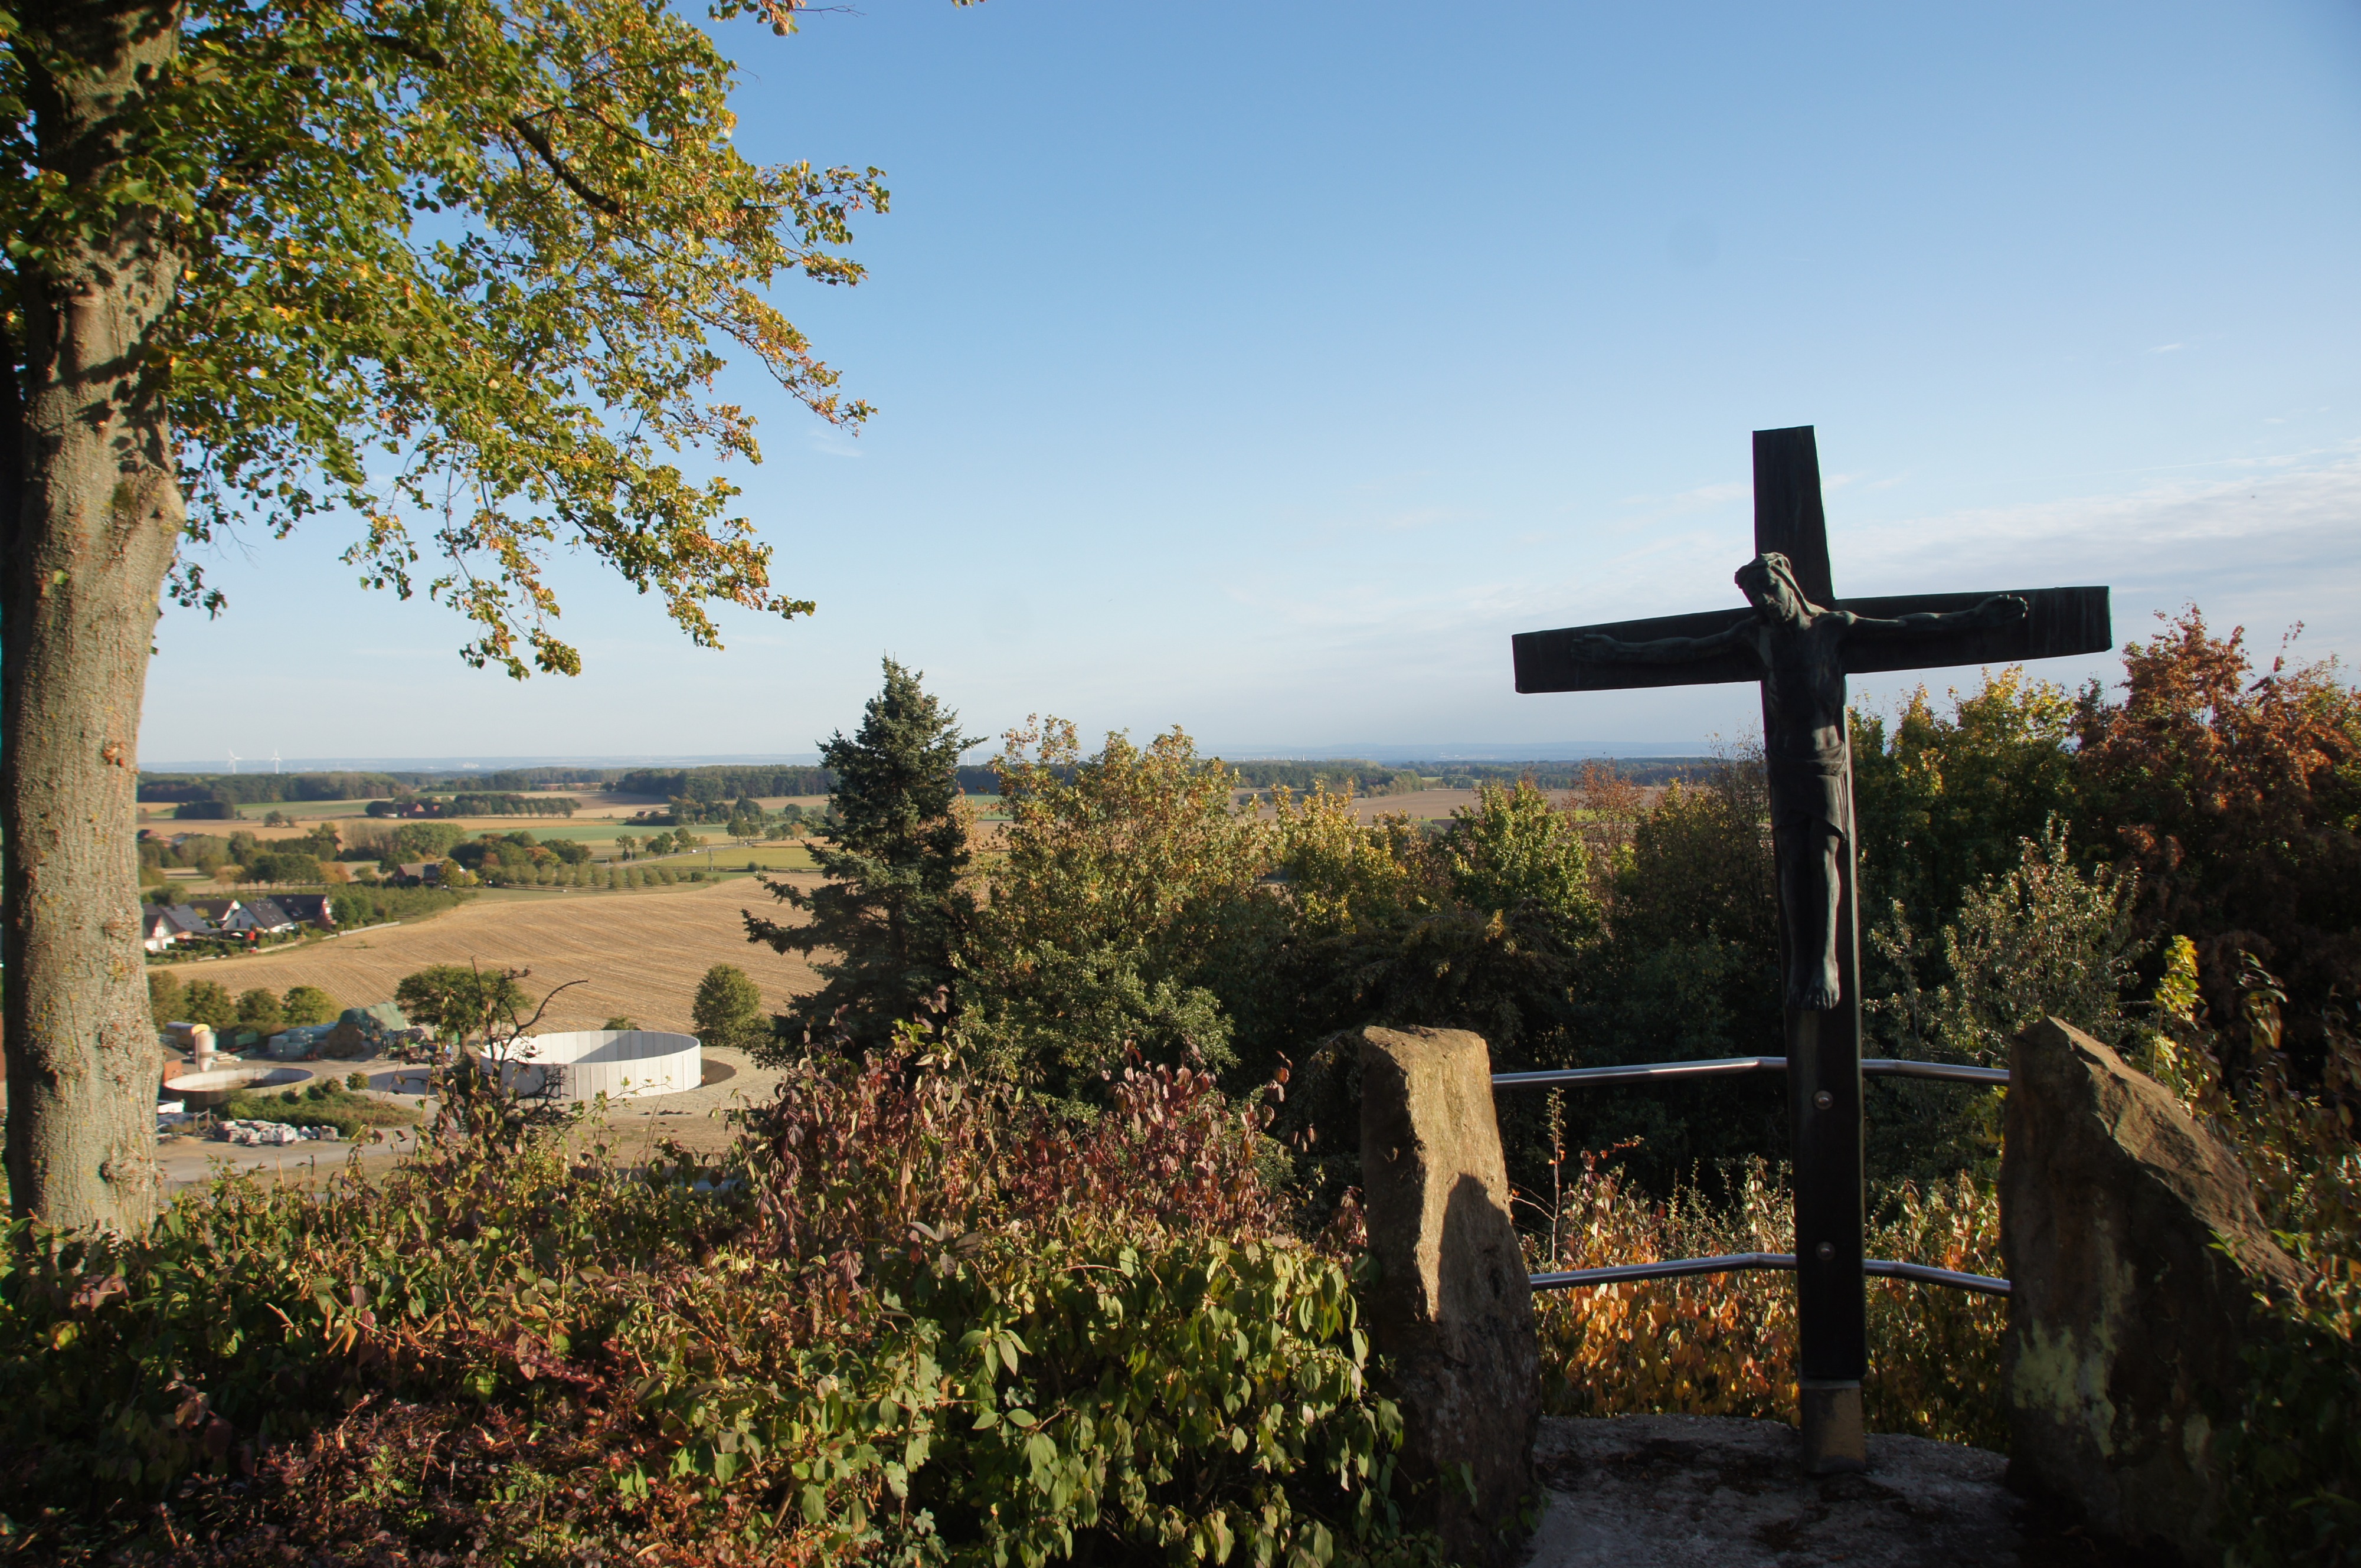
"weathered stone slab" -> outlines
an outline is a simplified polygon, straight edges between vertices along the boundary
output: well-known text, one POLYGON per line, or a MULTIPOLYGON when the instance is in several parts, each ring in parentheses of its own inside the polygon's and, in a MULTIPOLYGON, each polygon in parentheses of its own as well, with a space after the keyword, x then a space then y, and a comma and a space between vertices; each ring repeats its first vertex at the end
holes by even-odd
MULTIPOLYGON (((1550 1419, 1542 1423, 1537 1462, 1550 1501, 1533 1541, 1527 1568, 1785 1568, 1840 1563, 1849 1568, 2009 1568, 2028 1559, 2042 1522, 2004 1485, 2007 1460, 1993 1453, 1913 1437, 1874 1434, 1867 1438, 1868 1472, 1816 1477, 1804 1474, 1796 1429, 1784 1423, 1719 1417, 1630 1416, 1600 1420, 1550 1419)), ((2103 1568, 2084 1544, 2071 1560, 2085 1568, 2103 1568)))
POLYGON ((1369 1029, 1363 1031, 1361 1147, 1369 1244, 1378 1277, 1369 1303, 1372 1341, 1392 1365, 1390 1388, 1406 1421, 1402 1475, 1422 1487, 1420 1507, 1457 1563, 1480 1566, 1514 1561, 1524 1510, 1537 1499, 1531 1453, 1540 1417, 1539 1356, 1527 1272, 1513 1223, 1492 1095, 1488 1050, 1481 1036, 1463 1031, 1369 1029))
POLYGON ((1872 1433, 1866 1440, 1867 1472, 1814 1477, 1802 1471, 1797 1431, 1783 1422, 1718 1417, 1635 1415, 1599 1420, 1544 1419, 1536 1454, 1548 1501, 1525 1568, 2158 1568, 2154 1557, 2092 1539, 2071 1516, 2009 1490, 2004 1456, 1987 1451, 1910 1436, 1872 1433))
POLYGON ((2001 1182, 2002 1237, 2013 1287, 2005 1355, 2015 1484, 2077 1504, 2096 1530, 2201 1563, 2219 1562, 2222 1551, 2210 1540, 2222 1498, 2213 1424, 2236 1404, 2255 1287, 2293 1285, 2297 1271, 2263 1229, 2246 1173, 2234 1152, 2186 1113, 2168 1090, 2127 1066, 2114 1050, 2055 1018, 2027 1028, 2014 1042, 2001 1182))

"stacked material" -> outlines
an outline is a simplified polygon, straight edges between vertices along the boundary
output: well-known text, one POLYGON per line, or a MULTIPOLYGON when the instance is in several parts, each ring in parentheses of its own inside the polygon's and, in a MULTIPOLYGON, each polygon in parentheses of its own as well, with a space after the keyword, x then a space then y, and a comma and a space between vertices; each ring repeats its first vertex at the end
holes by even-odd
POLYGON ((324 1040, 335 1029, 334 1024, 291 1026, 273 1036, 269 1042, 269 1051, 273 1059, 287 1060, 306 1059, 320 1055, 324 1040))
POLYGON ((408 1021, 397 1004, 390 1002, 345 1010, 330 1031, 320 1038, 316 1047, 320 1055, 335 1058, 354 1058, 375 1055, 386 1048, 393 1033, 408 1029, 408 1021))
POLYGON ((250 1146, 291 1145, 301 1141, 340 1141, 341 1134, 333 1126, 296 1126, 280 1123, 247 1120, 231 1120, 218 1124, 215 1135, 234 1145, 250 1146))

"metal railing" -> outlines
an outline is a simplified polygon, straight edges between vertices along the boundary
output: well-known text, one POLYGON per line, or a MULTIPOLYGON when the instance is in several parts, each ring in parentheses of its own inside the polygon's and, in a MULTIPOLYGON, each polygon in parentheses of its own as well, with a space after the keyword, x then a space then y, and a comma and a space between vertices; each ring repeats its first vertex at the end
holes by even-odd
MULTIPOLYGON (((1654 1081, 1741 1074, 1757 1071, 1786 1071, 1786 1058, 1767 1056, 1715 1058, 1571 1069, 1556 1069, 1493 1075, 1494 1088, 1541 1087, 1630 1081, 1654 1081)), ((1863 1058, 1860 1065, 1862 1075, 1953 1080, 2004 1086, 2010 1080, 2007 1069, 1896 1058, 1863 1058)))
MULTIPOLYGON (((1730 1058, 1498 1074, 1491 1079, 1495 1089, 1596 1085, 1622 1082, 1656 1082, 1788 1069, 1785 1057, 1730 1058)), ((1794 1270, 1797 1261, 1793 1254, 1748 1253, 1534 1274, 1530 1277, 1533 1289, 1561 1289, 1698 1275, 1758 1270, 1794 1270)), ((2004 1086, 2010 1081, 2007 1069, 1896 1058, 1863 1058, 1859 1065, 1864 1077, 1896 1077, 2004 1086)), ((1864 1258, 1861 1266, 1866 1275, 1944 1286, 1980 1293, 2006 1296, 2012 1288, 2008 1280, 1902 1261, 1864 1258)))

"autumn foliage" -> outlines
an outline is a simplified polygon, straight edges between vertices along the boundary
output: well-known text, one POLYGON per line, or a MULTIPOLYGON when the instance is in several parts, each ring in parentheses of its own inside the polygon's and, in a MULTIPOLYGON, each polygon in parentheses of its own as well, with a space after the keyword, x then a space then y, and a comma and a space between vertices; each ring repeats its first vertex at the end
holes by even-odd
POLYGON ((2218 1020, 2235 1018, 2243 956, 2250 954, 2280 978, 2296 1004, 2290 1024, 2297 1043, 2309 1053, 2322 1038, 2321 1010, 2361 993, 2361 700, 2331 663, 2291 664, 2284 652, 2257 674, 2239 629, 2217 639, 2193 607, 2147 643, 2126 648, 2125 697, 2115 704, 2086 696, 2077 724, 2081 814, 2140 877, 2139 916, 2148 931, 2194 939, 2203 996, 2218 1020))
POLYGON ((1393 1408, 1369 1391, 1349 1260, 1292 1239, 1260 1171, 1262 1112, 1233 1108, 1199 1071, 1145 1068, 1115 1074, 1106 1113, 1078 1126, 1013 1093, 972 1091, 921 1052, 855 1059, 833 1053, 798 1064, 730 1159, 625 1172, 550 1138, 436 1141, 377 1183, 340 1177, 318 1196, 226 1180, 137 1242, 64 1239, 17 1227, 0 1283, 0 1531, 35 1558, 206 1563, 637 1561, 649 1563, 1029 1563, 1104 1552, 1312 1565, 1391 1552, 1393 1408))

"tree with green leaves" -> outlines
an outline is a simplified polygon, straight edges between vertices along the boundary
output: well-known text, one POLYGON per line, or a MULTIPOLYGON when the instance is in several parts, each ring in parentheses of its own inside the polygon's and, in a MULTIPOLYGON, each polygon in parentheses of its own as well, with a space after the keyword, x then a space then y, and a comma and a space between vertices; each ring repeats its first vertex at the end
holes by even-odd
MULTIPOLYGON (((813 608, 770 583, 770 557, 721 479, 692 480, 673 459, 683 447, 753 459, 754 418, 712 388, 731 354, 753 363, 823 419, 847 425, 866 417, 771 299, 783 275, 851 283, 848 221, 886 199, 876 170, 756 165, 734 148, 719 30, 666 5, 527 0, 100 0, 36 5, 0 0, 0 120, 11 176, 0 184, 2 377, 0 466, 0 837, 5 837, 6 1161, 14 1209, 60 1225, 136 1224, 158 1201, 151 1113, 157 1049, 140 988, 132 840, 137 738, 159 597, 219 607, 187 546, 349 519, 347 559, 366 584, 442 601, 472 623, 463 658, 517 674, 578 670, 544 564, 558 544, 586 548, 664 607, 696 642, 718 646, 715 603, 792 617, 813 608)), ((709 0, 708 18, 791 30, 797 0, 709 0)))
POLYGON ((1930 931, 1952 917, 1982 878, 2006 873, 2016 865, 2022 843, 2039 839, 2052 816, 2072 819, 2081 807, 2074 732, 2078 704, 2065 689, 2013 666, 1985 674, 1978 689, 1949 694, 1951 712, 1944 716, 1922 685, 1888 723, 1883 716, 1855 708, 1850 718, 1865 920, 1884 920, 1899 900, 1905 919, 1930 931))
POLYGON ((322 988, 310 985, 296 985, 286 992, 281 1002, 283 1016, 287 1025, 299 1026, 329 1024, 335 1021, 341 1010, 333 997, 322 988))
POLYGON ((1209 975, 1269 862, 1269 838, 1251 809, 1233 806, 1238 774, 1217 760, 1199 757, 1189 736, 1176 728, 1140 746, 1114 732, 1095 755, 1084 754, 1073 724, 1050 717, 1008 733, 994 764, 1008 821, 992 872, 993 894, 962 953, 954 1036, 976 1067, 1068 1099, 1087 1099, 1133 1049, 1160 1063, 1202 1062, 1219 1070, 1235 1064, 1231 1020, 1209 975))
POLYGON ((826 1036, 840 1027, 857 1043, 877 1043, 952 981, 952 957, 974 914, 974 900, 960 884, 971 857, 956 772, 959 754, 978 740, 960 734, 956 714, 921 688, 922 673, 908 671, 888 656, 882 692, 866 705, 862 724, 850 740, 840 731, 820 746, 821 761, 836 776, 831 821, 814 854, 826 881, 812 892, 784 880, 763 878, 774 897, 811 916, 807 923, 786 924, 743 912, 749 938, 783 952, 829 952, 815 965, 827 981, 821 990, 790 1003, 790 1032, 826 1036))
POLYGON ((237 1022, 254 1026, 267 1033, 276 1031, 285 1023, 283 1005, 279 996, 269 990, 257 987, 240 993, 236 1000, 237 1022))
POLYGON ((710 967, 700 981, 693 999, 692 1018, 697 1034, 704 1044, 752 1051, 768 1043, 773 1032, 771 1018, 763 1007, 759 987, 741 968, 724 962, 710 967))
POLYGON ((181 994, 180 1017, 181 1021, 204 1025, 218 1030, 226 1029, 237 1022, 236 1005, 229 992, 216 981, 198 980, 188 983, 181 994))
POLYGON ((165 1024, 180 1020, 183 996, 182 985, 178 976, 166 968, 148 970, 147 981, 153 1023, 159 1028, 165 1024))
POLYGON ((1452 827, 1440 847, 1456 893, 1467 905, 1488 913, 1509 910, 1524 902, 1533 903, 1565 926, 1570 939, 1581 940, 1597 930, 1601 920, 1587 846, 1578 824, 1528 779, 1510 787, 1488 782, 1478 786, 1477 804, 1455 810, 1452 827))
POLYGON ((434 965, 405 977, 396 986, 394 1000, 412 1022, 457 1036, 462 1039, 483 1036, 502 1022, 512 1020, 530 1004, 530 998, 517 983, 522 971, 484 970, 474 965, 434 965))

